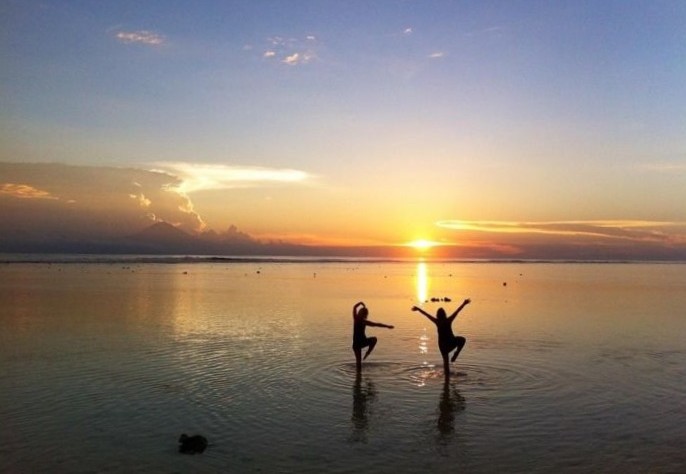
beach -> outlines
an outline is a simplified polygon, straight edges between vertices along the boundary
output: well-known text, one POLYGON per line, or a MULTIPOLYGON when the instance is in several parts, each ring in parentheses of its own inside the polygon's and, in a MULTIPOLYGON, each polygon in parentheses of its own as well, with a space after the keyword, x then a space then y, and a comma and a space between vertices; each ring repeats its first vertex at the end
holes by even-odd
POLYGON ((686 467, 686 316, 686 263, 617 263, 368 261, 176 261, 172 263, 113 258, 105 261, 68 261, 0 264, 0 437, 0 472, 235 472, 683 472, 686 467), (451 313, 467 297, 473 301, 458 316, 452 328, 468 340, 445 383, 433 323, 409 309, 415 304, 434 314, 441 306, 451 313), (394 325, 395 329, 367 328, 367 335, 378 337, 378 344, 357 375, 351 345, 353 303, 365 301, 371 320, 394 325), (177 453, 180 433, 205 435, 211 444, 204 453, 192 456, 177 453))

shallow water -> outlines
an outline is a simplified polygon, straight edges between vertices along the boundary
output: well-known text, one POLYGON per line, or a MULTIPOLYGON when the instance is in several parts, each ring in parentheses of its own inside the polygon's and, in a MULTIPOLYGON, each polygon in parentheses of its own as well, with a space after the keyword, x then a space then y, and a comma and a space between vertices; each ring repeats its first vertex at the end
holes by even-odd
POLYGON ((686 264, 316 263, 236 263, 140 264, 0 264, 0 472, 378 472, 685 472, 686 458, 686 264), (473 301, 456 319, 454 329, 469 341, 453 368, 450 383, 444 384, 433 323, 408 309, 418 303, 432 313, 441 305, 451 312, 467 296, 473 301), (353 303, 365 300, 372 320, 395 325, 396 329, 368 328, 380 341, 356 378, 351 341, 353 303), (176 453, 180 433, 204 434, 212 443, 203 455, 189 456, 176 453), (450 298, 452 302, 424 303, 431 298, 450 298))

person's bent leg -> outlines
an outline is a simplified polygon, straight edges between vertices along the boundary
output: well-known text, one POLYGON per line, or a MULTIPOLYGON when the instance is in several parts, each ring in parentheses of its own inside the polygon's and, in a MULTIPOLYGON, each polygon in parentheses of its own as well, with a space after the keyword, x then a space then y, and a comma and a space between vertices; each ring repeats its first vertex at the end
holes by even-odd
POLYGON ((366 359, 370 354, 374 348, 377 342, 377 338, 375 337, 370 337, 369 339, 368 337, 369 346, 365 355, 363 359, 366 359))
POLYGON ((466 339, 464 337, 458 336, 456 338, 457 347, 452 357, 451 361, 454 362, 457 358, 460 352, 466 343, 466 339))

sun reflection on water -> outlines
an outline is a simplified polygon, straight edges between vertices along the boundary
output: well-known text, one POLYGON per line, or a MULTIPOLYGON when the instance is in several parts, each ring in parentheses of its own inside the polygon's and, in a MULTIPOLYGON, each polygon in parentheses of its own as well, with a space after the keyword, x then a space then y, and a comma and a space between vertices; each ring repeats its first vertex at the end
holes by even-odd
POLYGON ((416 283, 417 297, 419 304, 424 303, 428 298, 428 286, 429 286, 427 270, 427 266, 425 262, 422 261, 417 263, 417 272, 416 283))
MULTIPOLYGON (((428 301, 429 287, 429 281, 427 265, 424 261, 417 262, 416 275, 416 288, 418 305, 421 305, 428 301)), ((414 380, 417 387, 421 387, 425 386, 428 380, 436 378, 438 373, 435 368, 435 364, 431 364, 427 361, 424 361, 414 375, 414 380)), ((431 338, 427 332, 426 327, 418 338, 418 346, 419 354, 426 355, 429 351, 429 342, 431 338)))
POLYGON ((426 333, 426 328, 424 328, 424 332, 423 333, 419 338, 419 353, 422 354, 426 354, 428 351, 428 343, 429 337, 426 333))

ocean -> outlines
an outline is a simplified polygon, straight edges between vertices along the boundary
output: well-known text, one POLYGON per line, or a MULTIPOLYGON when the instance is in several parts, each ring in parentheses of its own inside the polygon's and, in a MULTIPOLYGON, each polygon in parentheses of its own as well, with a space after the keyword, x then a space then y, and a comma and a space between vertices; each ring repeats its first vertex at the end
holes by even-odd
POLYGON ((0 472, 123 472, 335 473, 358 472, 399 473, 429 472, 686 472, 686 264, 640 263, 363 261, 95 258, 91 257, 0 263, 0 472), (445 382, 433 323, 410 309, 415 304, 434 314, 441 306, 451 313, 466 297, 473 301, 457 316, 452 329, 468 340, 445 382), (394 329, 368 327, 366 335, 378 337, 378 344, 357 375, 351 346, 353 305, 360 300, 368 306, 370 320, 393 325, 394 329), (177 441, 181 433, 205 435, 211 445, 200 455, 179 454, 177 441))

